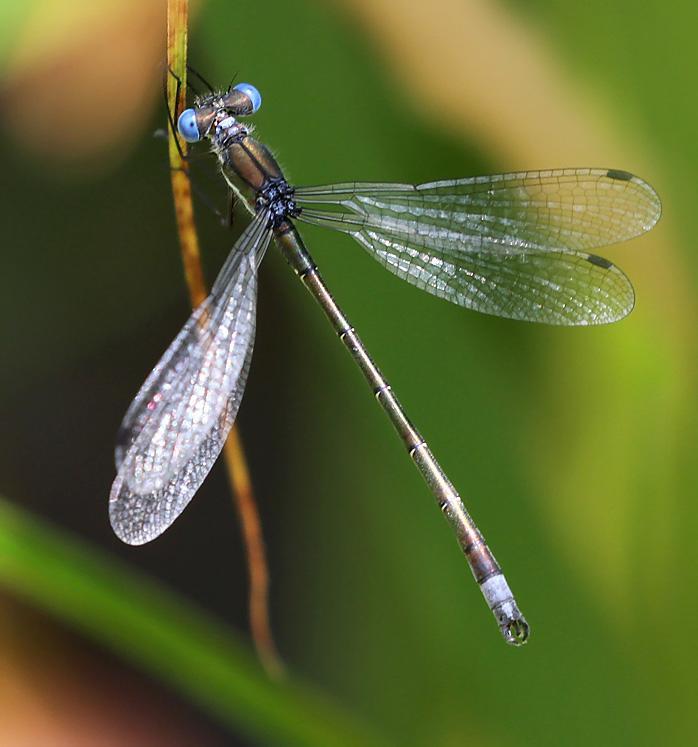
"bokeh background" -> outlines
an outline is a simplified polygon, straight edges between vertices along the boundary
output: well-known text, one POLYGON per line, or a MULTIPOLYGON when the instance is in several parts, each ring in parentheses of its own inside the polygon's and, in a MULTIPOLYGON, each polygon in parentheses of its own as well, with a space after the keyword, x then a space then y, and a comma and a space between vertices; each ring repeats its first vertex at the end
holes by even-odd
MULTIPOLYGON (((601 329, 554 329, 478 316, 420 293, 383 270, 347 237, 303 229, 328 283, 468 503, 506 572, 534 632, 524 650, 504 646, 445 522, 340 344, 279 255, 271 251, 261 271, 258 332, 252 371, 239 419, 262 512, 272 575, 272 613, 290 684, 300 680, 389 744, 438 746, 690 744, 695 737, 696 649, 696 286, 698 262, 695 5, 685 0, 490 1, 486 0, 293 0, 199 2, 191 27, 190 62, 222 87, 234 74, 257 85, 265 100, 254 123, 296 183, 366 180, 423 181, 504 170, 588 165, 628 169, 651 181, 663 198, 665 216, 651 235, 603 252, 623 267, 637 286, 637 308, 626 321, 601 329)), ((160 540, 141 548, 124 547, 111 533, 107 516, 114 434, 132 395, 187 315, 164 141, 152 135, 166 124, 162 95, 165 19, 163 2, 13 2, 0 1, 1 137, 0 405, 0 540, 13 522, 49 527, 63 541, 175 591, 183 616, 199 609, 222 624, 220 645, 247 647, 245 561, 223 467, 219 463, 185 514, 160 540)), ((39 593, 17 581, 32 552, 0 541, 0 742, 10 745, 311 744, 291 734, 270 736, 223 687, 217 713, 188 692, 188 671, 154 673, 135 640, 115 649, 106 636, 82 633, 74 621, 94 610, 91 598, 72 606, 74 617, 46 611, 39 593)), ((209 279, 235 240, 202 203, 197 212, 209 279)), ((223 199, 213 163, 203 158, 194 173, 212 202, 223 199)), ((51 579, 51 554, 38 563, 51 579)))

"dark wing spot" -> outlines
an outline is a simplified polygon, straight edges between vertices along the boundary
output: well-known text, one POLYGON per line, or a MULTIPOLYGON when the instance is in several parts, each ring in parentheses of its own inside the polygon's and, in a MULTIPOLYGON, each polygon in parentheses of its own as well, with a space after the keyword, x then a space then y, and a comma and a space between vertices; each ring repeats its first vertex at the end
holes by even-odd
POLYGON ((605 269, 609 269, 614 266, 611 262, 604 258, 597 255, 592 254, 588 254, 586 258, 589 262, 605 269))
POLYGON ((630 181, 633 179, 633 175, 627 171, 611 169, 612 170, 608 170, 607 175, 609 178, 618 180, 623 181, 630 181))

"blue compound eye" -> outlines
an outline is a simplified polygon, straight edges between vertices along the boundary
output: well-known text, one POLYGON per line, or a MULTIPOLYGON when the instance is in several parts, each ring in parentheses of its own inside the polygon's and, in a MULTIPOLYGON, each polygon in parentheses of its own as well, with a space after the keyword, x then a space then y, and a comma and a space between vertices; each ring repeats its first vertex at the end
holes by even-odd
POLYGON ((252 113, 256 113, 259 109, 261 107, 262 99, 261 95, 256 87, 248 83, 241 83, 234 86, 234 90, 244 93, 249 98, 252 103, 252 113))
POLYGON ((177 128, 179 133, 184 139, 186 141, 190 143, 198 142, 201 138, 196 120, 196 114, 194 109, 190 108, 183 111, 178 119, 177 128))

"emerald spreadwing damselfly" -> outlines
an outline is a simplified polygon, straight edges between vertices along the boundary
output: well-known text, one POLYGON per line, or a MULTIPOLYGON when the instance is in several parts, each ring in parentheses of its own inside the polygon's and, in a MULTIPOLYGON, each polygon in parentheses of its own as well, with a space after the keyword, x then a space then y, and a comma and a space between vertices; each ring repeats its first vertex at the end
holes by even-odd
POLYGON ((291 187, 270 150, 251 135, 251 128, 240 118, 255 114, 262 102, 256 87, 244 83, 197 98, 194 107, 182 112, 175 127, 190 144, 207 139, 229 187, 248 209, 253 218, 230 252, 206 300, 196 309, 148 377, 124 417, 116 451, 117 475, 110 494, 110 519, 115 532, 126 544, 144 544, 164 532, 186 507, 215 462, 237 414, 248 374, 254 341, 258 268, 272 240, 317 302, 360 369, 453 529, 473 574, 508 643, 520 645, 530 632, 500 567, 453 486, 325 284, 299 232, 299 221, 327 227, 351 236, 389 271, 420 289, 469 309, 506 318, 558 325, 594 325, 610 323, 627 316, 634 304, 634 290, 622 270, 589 250, 635 237, 654 227, 662 210, 656 192, 642 179, 622 170, 589 168, 531 171, 413 184, 352 182, 308 187, 291 187))

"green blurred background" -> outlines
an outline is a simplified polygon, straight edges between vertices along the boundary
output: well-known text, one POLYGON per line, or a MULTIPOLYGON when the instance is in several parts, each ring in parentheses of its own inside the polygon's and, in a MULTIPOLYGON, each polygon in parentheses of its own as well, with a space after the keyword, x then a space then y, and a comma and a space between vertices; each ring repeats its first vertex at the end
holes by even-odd
MULTIPOLYGON (((380 268, 348 238, 309 228, 303 232, 328 283, 463 496, 498 557, 534 632, 522 651, 505 647, 440 513, 335 336, 278 254, 272 251, 262 269, 255 357, 239 419, 262 512, 271 568, 273 619, 291 679, 303 678, 393 745, 686 745, 695 739, 696 599, 696 270, 696 8, 690 2, 433 0, 426 4, 385 0, 200 2, 191 30, 190 62, 215 84, 226 85, 233 74, 258 86, 265 101, 254 122, 296 184, 360 180, 426 181, 502 170, 588 165, 627 169, 648 179, 664 199, 664 218, 650 236, 603 252, 622 266, 636 284, 637 308, 627 320, 607 328, 574 330, 530 326, 469 313, 415 290, 380 268)), ((159 3, 0 3, 3 110, 0 305, 0 491, 13 504, 146 573, 246 635, 246 570, 223 467, 217 466, 183 517, 160 540, 141 548, 123 547, 110 531, 107 515, 114 435, 130 399, 187 314, 163 141, 151 135, 165 124, 160 63, 164 57, 164 6, 159 3)), ((1 592, 0 645, 8 665, 0 679, 0 742, 11 744, 96 744, 194 744, 282 744, 285 740, 237 730, 234 704, 228 724, 140 667, 139 655, 119 656, 26 600, 18 588, 1 592)), ((205 207, 197 206, 209 279, 234 241, 205 207)), ((222 198, 214 164, 205 159, 194 169, 214 201, 222 198)))

